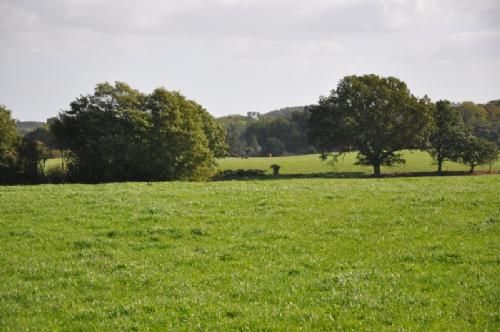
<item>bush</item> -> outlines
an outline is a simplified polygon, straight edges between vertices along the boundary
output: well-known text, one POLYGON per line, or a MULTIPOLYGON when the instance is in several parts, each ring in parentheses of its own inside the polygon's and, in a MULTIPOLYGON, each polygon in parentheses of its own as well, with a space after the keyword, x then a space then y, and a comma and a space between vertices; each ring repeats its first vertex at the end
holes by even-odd
POLYGON ((237 170, 225 170, 218 173, 214 178, 216 180, 222 180, 239 179, 252 178, 256 178, 264 176, 266 172, 265 170, 255 169, 239 169, 237 170))
POLYGON ((59 184, 64 183, 65 183, 67 174, 65 170, 60 166, 56 166, 51 168, 46 171, 46 178, 49 183, 59 184))

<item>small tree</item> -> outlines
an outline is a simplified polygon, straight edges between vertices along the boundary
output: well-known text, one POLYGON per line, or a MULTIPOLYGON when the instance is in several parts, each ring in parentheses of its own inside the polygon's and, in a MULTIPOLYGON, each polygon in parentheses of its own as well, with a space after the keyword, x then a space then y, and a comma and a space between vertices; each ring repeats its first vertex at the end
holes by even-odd
POLYGON ((429 152, 436 161, 438 165, 438 174, 442 174, 442 165, 445 160, 457 161, 459 156, 460 142, 468 135, 460 113, 456 109, 452 107, 450 101, 442 100, 437 102, 433 110, 433 122, 432 131, 430 137, 430 143, 429 152))
POLYGON ((463 142, 462 146, 462 150, 460 154, 459 160, 464 164, 470 166, 470 173, 473 172, 475 167, 479 165, 490 164, 494 163, 498 158, 498 152, 496 144, 481 138, 471 135, 469 135, 463 142))

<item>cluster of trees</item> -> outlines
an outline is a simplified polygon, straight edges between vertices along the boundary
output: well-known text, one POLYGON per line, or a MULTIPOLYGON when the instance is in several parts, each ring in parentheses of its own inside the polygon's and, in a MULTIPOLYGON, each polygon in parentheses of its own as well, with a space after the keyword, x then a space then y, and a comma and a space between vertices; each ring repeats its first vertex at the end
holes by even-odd
POLYGON ((406 149, 417 149, 428 150, 438 163, 438 172, 442 173, 442 163, 447 160, 456 161, 469 165, 472 173, 476 165, 492 163, 498 158, 498 152, 496 144, 482 137, 495 138, 498 133, 493 122, 487 122, 487 114, 491 114, 490 119, 499 114, 495 102, 489 103, 489 111, 481 112, 479 107, 472 109, 468 102, 454 108, 449 101, 438 101, 435 105, 428 97, 418 98, 411 94, 405 83, 393 77, 385 78, 374 75, 348 76, 342 79, 329 96, 321 97, 318 104, 309 107, 311 114, 308 137, 310 142, 320 150, 324 159, 330 156, 337 157, 341 154, 352 151, 358 151, 357 164, 373 166, 375 175, 380 175, 381 165, 389 166, 404 162, 400 151, 406 149))
MULTIPOLYGON (((318 105, 293 107, 286 108, 264 114, 249 112, 246 116, 240 115, 232 115, 220 117, 216 120, 224 126, 227 132, 226 140, 230 155, 239 157, 252 156, 275 156, 313 153, 327 151, 335 151, 340 152, 340 146, 323 146, 313 134, 319 127, 314 125, 314 120, 310 122, 311 112, 324 103, 321 99, 318 105)), ((431 146, 430 127, 444 124, 448 121, 455 121, 457 127, 453 130, 462 132, 462 140, 458 140, 458 136, 453 138, 455 152, 452 157, 447 157, 443 160, 466 162, 469 158, 458 155, 458 151, 466 151, 465 147, 478 146, 491 148, 490 141, 500 147, 500 100, 491 101, 483 105, 470 102, 452 103, 445 101, 434 104, 424 97, 422 101, 430 112, 424 122, 427 129, 425 144, 404 144, 409 147, 425 149, 435 156, 438 164, 439 172, 443 169, 438 155, 434 155, 434 151, 431 146), (450 119, 438 119, 448 115, 436 113, 438 112, 452 114, 450 119), (443 106, 446 110, 442 111, 443 106)), ((327 144, 336 141, 323 135, 327 144)), ((387 165, 394 164, 396 160, 390 161, 390 157, 384 164, 387 165)), ((328 129, 337 131, 340 126, 337 122, 334 129, 328 129)), ((356 144, 347 144, 351 149, 355 149, 356 144)), ((396 104, 394 112, 399 112, 400 107, 396 104)), ((358 132, 364 131, 365 127, 360 127, 358 132)), ((321 117, 319 122, 324 121, 321 117)))
POLYGON ((57 153, 65 161, 64 174, 56 177, 64 176, 66 181, 84 182, 139 181, 186 179, 206 179, 215 172, 215 160, 228 154, 235 156, 273 156, 320 152, 323 158, 336 158, 344 152, 358 151, 357 164, 373 166, 375 176, 380 174, 382 165, 392 165, 404 162, 400 151, 408 149, 427 150, 436 159, 439 174, 445 161, 456 161, 469 165, 472 172, 477 165, 491 163, 497 159, 500 142, 500 99, 480 106, 470 102, 454 104, 444 100, 434 103, 427 97, 417 98, 410 92, 405 83, 393 77, 386 78, 373 75, 344 77, 329 96, 321 97, 318 104, 305 107, 292 107, 264 114, 249 112, 247 116, 235 115, 214 119, 202 106, 178 93, 159 88, 147 95, 121 82, 97 84, 93 94, 81 96, 70 104, 70 109, 49 120, 47 124, 15 122, 7 108, 0 105, 0 183, 34 183, 46 181, 45 161, 57 153))
POLYGON ((304 107, 291 107, 263 114, 252 112, 247 113, 247 116, 237 115, 224 116, 216 120, 225 127, 227 132, 226 140, 229 147, 229 152, 231 156, 237 156, 241 157, 250 156, 267 156, 269 155, 278 156, 290 154, 304 154, 316 152, 315 148, 307 142, 307 131, 309 118, 309 114, 304 107))
POLYGON ((108 83, 98 84, 95 89, 94 94, 80 97, 71 103, 70 110, 60 113, 58 118, 53 121, 51 128, 62 150, 67 151, 67 166, 69 180, 94 183, 98 182, 147 180, 202 179, 211 176, 215 169, 215 158, 224 156, 226 149, 224 130, 207 111, 195 102, 187 99, 179 93, 157 88, 150 94, 145 94, 133 89, 124 83, 117 82, 113 85, 108 83))
POLYGON ((33 134, 28 134, 23 137, 16 127, 16 123, 11 117, 11 112, 4 106, 0 104, 0 183, 38 183, 43 181, 44 176, 45 162, 50 156, 49 149, 42 143, 33 137, 33 134))
POLYGON ((470 102, 466 102, 453 105, 453 106, 460 114, 466 127, 476 136, 496 143, 500 148, 500 100, 493 100, 483 105, 470 102))
POLYGON ((195 102, 187 99, 178 92, 171 92, 159 87, 150 94, 140 92, 121 82, 113 84, 105 83, 97 85, 93 94, 79 97, 70 104, 70 109, 60 113, 58 117, 49 121, 50 132, 41 127, 27 134, 23 140, 30 143, 18 143, 19 136, 9 112, 5 110, 5 118, 10 129, 0 131, 5 137, 1 138, 2 174, 7 178, 19 180, 11 176, 12 172, 27 174, 25 170, 36 165, 25 162, 37 159, 38 177, 43 177, 45 155, 35 155, 34 151, 42 151, 42 149, 56 148, 63 153, 66 164, 66 181, 95 183, 117 181, 146 181, 184 179, 194 180, 205 179, 215 172, 215 159, 226 155, 225 131, 205 109, 195 102))

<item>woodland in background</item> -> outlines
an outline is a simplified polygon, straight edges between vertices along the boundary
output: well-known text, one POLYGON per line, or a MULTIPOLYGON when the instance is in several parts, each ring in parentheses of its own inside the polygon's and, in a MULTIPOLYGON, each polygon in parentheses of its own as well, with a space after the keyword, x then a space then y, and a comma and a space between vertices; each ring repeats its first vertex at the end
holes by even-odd
MULTIPOLYGON (((251 111, 245 115, 229 115, 215 119, 201 106, 178 93, 159 88, 147 95, 120 82, 98 84, 93 94, 79 97, 71 103, 70 108, 44 123, 14 121, 6 106, 0 106, 0 183, 85 182, 92 183, 122 181, 153 181, 184 179, 206 179, 214 175, 216 158, 226 157, 280 156, 318 153, 322 154, 359 151, 359 163, 374 166, 375 174, 380 173, 380 165, 389 165, 405 161, 398 158, 398 151, 405 149, 417 149, 429 151, 438 164, 438 174, 445 160, 460 162, 469 165, 472 173, 475 166, 496 160, 500 143, 500 99, 483 104, 475 104, 471 102, 455 103, 440 101, 433 103, 426 97, 419 99, 410 94, 405 83, 395 78, 381 78, 375 75, 345 77, 329 97, 321 97, 318 105, 290 107, 263 114, 251 111), (408 129, 399 120, 408 110, 403 110, 396 105, 411 105, 422 110, 421 125, 423 130, 417 133, 408 121, 408 129), (370 145, 384 143, 377 153, 364 149, 360 136, 365 137, 374 129, 370 145), (65 165, 59 169, 47 171, 45 165, 46 160, 60 156, 65 165), (372 99, 374 104, 364 107, 363 98, 372 99), (345 127, 346 120, 360 122, 355 126, 345 127), (356 113, 370 115, 355 120, 356 113), (388 128, 402 128, 387 135, 388 128), (369 120, 373 111, 380 113, 377 117, 369 120), (378 120, 378 125, 368 128, 378 120), (397 94, 399 99, 392 100, 397 94)), ((418 119, 410 111, 408 119, 418 119)))
MULTIPOLYGON (((226 128, 227 132, 226 140, 229 147, 229 152, 231 156, 243 157, 248 156, 268 156, 271 152, 273 156, 315 153, 319 151, 307 141, 308 122, 310 117, 310 113, 305 105, 295 107, 289 107, 263 114, 250 111, 247 115, 230 115, 217 118, 218 122, 226 128)), ((500 148, 500 99, 483 104, 476 104, 472 102, 452 103, 451 106, 459 112, 466 127, 470 129, 475 136, 494 142, 500 148)))
MULTIPOLYGON (((273 111, 267 113, 249 112, 245 115, 229 115, 216 118, 217 122, 224 126, 227 132, 226 139, 229 149, 229 154, 234 157, 255 156, 267 156, 271 153, 277 156, 316 153, 318 149, 307 143, 307 125, 310 115, 305 106, 295 106, 273 111)), ((500 148, 500 99, 483 104, 476 104, 472 102, 452 103, 452 107, 459 111, 465 125, 477 136, 496 143, 500 148)), ((16 125, 19 131, 24 135, 28 133, 31 138, 42 142, 52 149, 55 139, 48 129, 48 124, 53 118, 46 122, 16 121, 16 125)))

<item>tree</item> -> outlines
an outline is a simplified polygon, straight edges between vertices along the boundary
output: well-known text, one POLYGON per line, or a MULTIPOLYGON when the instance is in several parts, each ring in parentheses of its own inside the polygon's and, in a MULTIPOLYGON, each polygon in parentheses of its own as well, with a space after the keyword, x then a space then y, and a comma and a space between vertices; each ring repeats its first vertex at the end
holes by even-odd
MULTIPOLYGON (((245 154, 246 156, 251 155, 258 155, 262 151, 262 147, 259 144, 257 139, 255 135, 251 135, 251 136, 247 138, 247 141, 245 154)), ((248 135, 248 133, 245 134, 248 135)))
POLYGON ((472 135, 468 135, 462 144, 461 151, 459 158, 460 162, 469 166, 470 166, 470 173, 473 172, 475 167, 479 165, 487 164, 491 164, 495 162, 498 158, 498 150, 495 143, 486 140, 472 135))
POLYGON ((472 102, 464 102, 456 106, 457 110, 459 111, 463 118, 465 125, 472 131, 474 135, 496 143, 500 148, 500 106, 498 105, 498 101, 491 101, 484 105, 476 104, 472 102))
POLYGON ((472 129, 480 125, 484 124, 487 120, 488 114, 485 108, 481 105, 474 104, 473 102, 468 101, 462 103, 458 105, 457 109, 462 115, 465 125, 472 129))
POLYGON ((49 157, 49 151, 45 145, 45 144, 40 141, 31 139, 27 137, 24 137, 19 148, 18 159, 19 168, 25 181, 29 183, 37 183, 42 182, 44 178, 45 164, 46 161, 49 157))
POLYGON ((227 132, 227 143, 229 147, 230 154, 234 156, 253 155, 266 155, 270 153, 274 155, 287 154, 295 154, 316 153, 315 149, 307 141, 307 127, 310 114, 306 111, 304 106, 298 106, 294 107, 289 107, 269 112, 265 114, 254 113, 250 113, 246 116, 238 115, 231 115, 218 118, 217 121, 225 127, 227 132), (278 139, 280 148, 276 149, 278 139), (269 140, 272 136, 275 139, 269 140))
POLYGON ((11 182, 16 174, 16 170, 17 148, 20 140, 20 136, 17 130, 15 122, 11 117, 11 112, 4 106, 0 104, 0 183, 11 182))
POLYGON ((229 116, 224 116, 217 119, 218 123, 223 126, 226 131, 226 143, 228 146, 230 156, 242 156, 246 155, 247 151, 247 143, 244 134, 251 120, 247 117, 242 115, 227 115, 229 116))
POLYGON ((70 110, 60 113, 58 119, 51 122, 51 129, 59 141, 61 149, 69 150, 68 159, 69 179, 87 182, 98 182, 144 180, 201 179, 210 176, 214 169, 215 157, 223 155, 225 151, 225 141, 224 132, 207 111, 193 101, 187 99, 178 92, 170 92, 162 88, 158 88, 148 95, 142 93, 121 82, 117 82, 113 85, 108 83, 97 84, 93 95, 81 96, 71 103, 70 110))
POLYGON ((430 144, 429 151, 433 158, 437 161, 438 167, 438 174, 442 174, 442 165, 445 160, 457 161, 459 155, 460 143, 467 135, 465 127, 460 113, 452 107, 449 101, 442 100, 437 102, 433 110, 433 128, 430 137, 430 144))
POLYGON ((30 140, 31 141, 38 141, 43 143, 48 149, 52 149, 53 150, 57 149, 57 144, 56 139, 52 132, 50 131, 48 125, 43 125, 45 126, 39 127, 25 134, 24 137, 30 140))
POLYGON ((218 148, 226 145, 224 132, 210 115, 205 115, 206 111, 199 105, 192 101, 188 100, 178 92, 170 92, 160 87, 147 97, 146 107, 151 114, 151 127, 149 131, 149 160, 151 176, 155 179, 160 180, 189 179, 203 179, 210 175, 214 169, 216 156, 225 152, 218 148), (208 126, 212 126, 218 130, 211 131, 208 126), (210 122, 207 126, 206 122, 210 122))
POLYGON ((380 169, 382 165, 391 165, 404 162, 398 151, 405 149, 423 148, 429 136, 431 117, 431 104, 428 98, 418 99, 410 93, 405 83, 393 77, 383 78, 372 74, 362 76, 347 76, 340 81, 336 89, 327 97, 321 97, 318 104, 308 107, 311 113, 308 136, 310 143, 317 147, 325 159, 331 152, 344 153, 353 150, 358 150, 357 164, 372 165, 376 176, 380 176, 380 169))
POLYGON ((278 156, 282 155, 286 153, 285 147, 283 143, 279 138, 273 137, 267 137, 265 144, 265 149, 266 153, 271 155, 278 156))
POLYGON ((218 158, 222 158, 228 156, 228 145, 226 142, 226 131, 223 125, 219 124, 206 110, 196 103, 192 101, 189 101, 196 110, 201 118, 203 127, 204 134, 207 137, 210 150, 214 153, 214 157, 218 158))
POLYGON ((477 135, 484 138, 494 142, 497 144, 497 147, 500 147, 500 100, 489 101, 484 107, 488 113, 488 125, 482 127, 475 131, 477 135))

